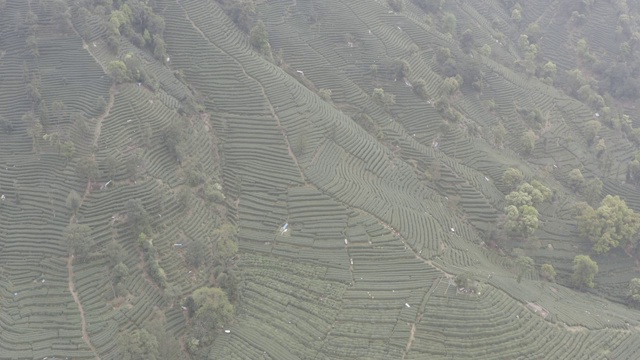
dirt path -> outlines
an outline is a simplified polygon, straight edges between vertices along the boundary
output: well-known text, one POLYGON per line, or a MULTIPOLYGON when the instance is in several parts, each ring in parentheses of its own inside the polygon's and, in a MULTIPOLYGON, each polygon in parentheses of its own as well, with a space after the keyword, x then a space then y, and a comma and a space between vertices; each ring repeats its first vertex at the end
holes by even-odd
POLYGON ((109 94, 109 100, 106 107, 104 113, 100 115, 97 119, 94 132, 94 137, 92 143, 94 149, 97 148, 97 145, 101 130, 103 120, 109 115, 110 111, 114 104, 116 89, 116 85, 114 84, 110 87, 109 94))
POLYGON ((82 337, 85 342, 93 352, 98 360, 100 360, 97 349, 95 347, 91 342, 88 334, 86 328, 86 320, 83 308, 77 293, 75 290, 75 286, 73 280, 74 275, 73 270, 73 255, 70 255, 67 262, 68 278, 68 286, 72 296, 79 309, 81 320, 82 337))
POLYGON ((410 349, 415 339, 416 327, 415 323, 413 323, 412 325, 411 323, 410 335, 409 339, 402 357, 402 360, 404 360, 410 349))

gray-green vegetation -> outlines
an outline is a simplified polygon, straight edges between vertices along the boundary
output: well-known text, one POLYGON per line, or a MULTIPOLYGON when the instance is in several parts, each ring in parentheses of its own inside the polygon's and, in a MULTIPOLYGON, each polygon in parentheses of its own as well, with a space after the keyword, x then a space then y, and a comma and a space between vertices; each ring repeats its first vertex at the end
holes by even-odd
POLYGON ((0 0, 0 315, 0 358, 15 359, 372 359, 634 359, 640 351, 637 252, 640 203, 640 110, 634 106, 640 92, 640 34, 638 6, 629 1, 401 0, 300 1, 210 0, 0 0))

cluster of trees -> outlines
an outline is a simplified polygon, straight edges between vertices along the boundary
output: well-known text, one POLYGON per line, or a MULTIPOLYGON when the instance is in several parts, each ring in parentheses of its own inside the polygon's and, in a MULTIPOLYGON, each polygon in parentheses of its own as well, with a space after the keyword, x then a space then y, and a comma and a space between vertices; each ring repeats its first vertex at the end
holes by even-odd
POLYGON ((141 247, 143 251, 144 255, 144 259, 146 264, 146 268, 147 272, 151 278, 156 284, 162 288, 166 288, 168 284, 166 274, 163 268, 159 264, 157 251, 153 244, 153 239, 149 238, 144 232, 141 232, 138 237, 138 243, 141 247))
POLYGON ((597 178, 594 178, 589 180, 585 180, 583 175, 579 168, 575 168, 570 171, 567 179, 567 183, 572 190, 577 193, 582 195, 589 204, 593 205, 600 201, 603 182, 597 178))
POLYGON ((144 324, 143 328, 130 330, 123 333, 117 338, 118 350, 121 353, 119 359, 128 360, 188 360, 188 356, 181 351, 181 346, 179 342, 172 333, 167 330, 166 323, 160 316, 144 324))
MULTIPOLYGON (((522 237, 527 238, 534 233, 539 226, 539 213, 535 207, 551 196, 551 190, 546 187, 536 179, 529 183, 522 183, 516 189, 505 196, 506 206, 504 210, 506 214, 505 227, 508 230, 520 234, 522 237)), ((521 172, 516 169, 511 168, 506 170, 503 176, 503 181, 508 187, 512 188, 521 182, 524 178, 521 172)))
POLYGON ((256 21, 256 17, 255 0, 216 0, 221 6, 224 11, 239 28, 246 33, 250 32, 256 21))
POLYGON ((576 287, 581 289, 585 287, 592 288, 596 285, 594 281, 595 276, 599 271, 597 263, 593 260, 587 255, 578 255, 574 257, 573 266, 573 273, 571 279, 572 284, 576 287))
POLYGON ((221 288, 211 287, 203 287, 196 290, 185 302, 191 322, 191 338, 187 344, 187 348, 191 354, 197 353, 199 346, 210 344, 215 337, 217 331, 225 324, 229 322, 233 319, 234 307, 229 300, 226 293, 221 288))
POLYGON ((123 60, 112 60, 107 66, 107 71, 114 82, 117 84, 128 82, 135 82, 144 84, 154 91, 159 87, 159 83, 157 79, 146 71, 140 59, 137 55, 127 54, 123 60))
POLYGON ((585 202, 576 204, 578 226, 581 236, 588 238, 593 244, 593 251, 599 254, 607 253, 610 249, 621 247, 623 248, 630 247, 635 247, 637 240, 637 236, 640 231, 640 214, 636 213, 626 205, 625 201, 618 196, 607 195, 601 202, 599 207, 595 209, 585 202))
POLYGON ((128 266, 124 262, 125 252, 122 246, 117 242, 113 240, 106 248, 106 253, 109 259, 109 267, 111 275, 112 289, 113 298, 127 296, 128 292, 124 282, 128 277, 130 273, 128 266))
POLYGON ((630 183, 636 185, 640 185, 640 151, 634 156, 634 160, 630 161, 627 167, 627 172, 626 179, 627 183, 630 183))
POLYGON ((91 15, 101 16, 107 29, 106 41, 112 52, 117 53, 120 46, 120 36, 126 36, 136 47, 149 49, 160 62, 165 63, 167 58, 166 46, 162 36, 165 29, 165 23, 163 17, 155 13, 150 2, 142 0, 115 1, 107 0, 103 1, 82 0, 74 2, 74 13, 80 20, 81 35, 90 37, 89 28, 86 23, 91 15))
POLYGON ((87 257, 91 249, 95 243, 91 235, 91 229, 88 225, 72 223, 65 228, 63 235, 66 243, 71 254, 73 254, 78 261, 84 261, 87 257))
POLYGON ((250 34, 250 42, 255 49, 260 53, 265 56, 270 60, 273 60, 272 55, 271 48, 268 37, 268 33, 264 24, 260 19, 255 24, 251 29, 250 34))

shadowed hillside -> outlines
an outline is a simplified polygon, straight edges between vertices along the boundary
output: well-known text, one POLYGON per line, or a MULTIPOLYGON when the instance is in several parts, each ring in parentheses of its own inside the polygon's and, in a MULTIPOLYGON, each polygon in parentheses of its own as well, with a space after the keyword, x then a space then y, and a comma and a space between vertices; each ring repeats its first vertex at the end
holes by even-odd
POLYGON ((640 351, 640 289, 637 244, 640 235, 640 114, 636 106, 640 90, 640 4, 634 1, 384 0, 166 0, 0 1, 0 359, 72 358, 86 359, 635 359, 640 351))

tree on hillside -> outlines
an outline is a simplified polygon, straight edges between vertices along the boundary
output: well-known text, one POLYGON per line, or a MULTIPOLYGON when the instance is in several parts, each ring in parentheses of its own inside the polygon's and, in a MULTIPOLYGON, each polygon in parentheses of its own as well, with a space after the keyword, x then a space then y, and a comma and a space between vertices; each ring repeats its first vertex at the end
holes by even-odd
POLYGON ((135 235, 142 233, 150 234, 151 230, 150 217, 140 199, 130 199, 125 203, 125 207, 127 215, 127 222, 132 228, 135 235))
POLYGON ((591 145, 595 139, 601 127, 601 123, 597 120, 591 120, 586 123, 586 124, 584 132, 588 145, 591 145))
POLYGON ((599 254, 606 253, 612 248, 631 246, 635 246, 636 236, 640 231, 640 214, 636 213, 626 205, 625 201, 618 196, 607 195, 602 201, 597 210, 585 203, 581 203, 577 204, 578 214, 577 218, 580 234, 593 242, 593 250, 599 254))
POLYGON ((553 193, 549 188, 542 184, 539 180, 535 179, 531 181, 531 185, 535 190, 539 191, 542 196, 542 201, 546 201, 550 199, 553 193))
POLYGON ((182 351, 181 345, 172 332, 167 330, 166 319, 158 317, 144 324, 144 328, 158 340, 158 360, 186 360, 186 356, 182 351))
POLYGON ((524 179, 524 175, 523 174, 519 169, 513 168, 508 168, 503 174, 502 180, 509 189, 513 189, 519 185, 521 184, 524 179))
POLYGON ((99 173, 98 170, 98 166, 96 160, 90 156, 79 159, 76 165, 76 172, 83 180, 92 181, 96 179, 99 173))
POLYGON ((79 260, 83 260, 88 255, 89 251, 94 244, 94 242, 91 236, 91 229, 88 225, 74 224, 70 224, 65 229, 64 234, 64 238, 71 253, 76 256, 79 260))
POLYGON ((578 255, 574 258, 573 265, 573 273, 571 278, 573 285, 579 288, 583 288, 585 286, 591 288, 595 286, 594 282, 594 278, 598 271, 598 266, 596 262, 591 259, 588 255, 578 255))
POLYGON ((270 55, 270 46, 268 37, 268 33, 264 24, 261 20, 258 20, 255 25, 251 28, 250 35, 250 42, 258 51, 264 55, 270 55))
POLYGON ((535 263, 533 259, 529 257, 525 256, 521 256, 516 260, 515 264, 518 271, 517 276, 517 282, 520 283, 521 281, 523 276, 534 267, 535 263))
POLYGON ((372 97, 373 101, 387 110, 392 106, 395 105, 395 95, 391 94, 385 93, 384 89, 380 88, 376 88, 373 90, 372 97))
POLYGON ((538 182, 536 187, 528 183, 521 184, 516 190, 505 196, 506 203, 505 212, 506 215, 505 226, 508 230, 518 233, 526 238, 533 234, 539 226, 539 214, 535 206, 546 200, 550 193, 550 190, 538 182))
POLYGON ((119 336, 118 341, 118 348, 121 355, 121 359, 126 360, 158 360, 159 356, 158 346, 159 348, 158 340, 145 329, 138 329, 134 330, 128 331, 119 336))
POLYGON ((236 254, 238 250, 238 246, 235 237, 237 232, 237 228, 229 223, 225 223, 216 229, 214 233, 217 239, 214 254, 214 258, 219 264, 224 264, 236 254))
POLYGON ((107 65, 107 70, 109 74, 115 83, 121 83, 127 81, 128 77, 127 76, 127 68, 124 62, 117 60, 113 60, 107 65))
POLYGON ((635 155, 635 156, 633 160, 628 163, 627 170, 626 181, 629 183, 637 185, 640 184, 640 152, 635 155))
POLYGON ((417 79, 413 84, 413 90, 416 95, 425 100, 427 100, 429 97, 427 89, 427 85, 426 81, 422 79, 417 79))
POLYGON ((82 201, 80 196, 76 191, 72 190, 71 190, 66 199, 66 203, 67 207, 71 210, 74 215, 78 210, 80 206, 82 201))
POLYGON ((573 189, 574 192, 579 192, 582 188, 584 184, 584 178, 580 170, 581 169, 576 168, 572 170, 571 170, 568 175, 568 182, 569 186, 573 189))
POLYGON ((445 13, 444 17, 443 18, 443 32, 452 34, 453 36, 455 33, 457 21, 457 20, 454 14, 450 13, 445 13))
POLYGON ((597 178, 587 181, 583 192, 585 199, 589 205, 593 206, 600 202, 602 189, 603 185, 603 182, 597 178))
POLYGON ((196 290, 191 297, 195 306, 195 315, 193 319, 193 329, 198 338, 207 343, 213 339, 213 332, 221 326, 233 319, 234 306, 230 303, 226 294, 222 289, 218 288, 203 287, 196 290))
POLYGON ((185 259, 188 265, 198 268, 202 263, 205 259, 206 254, 207 250, 203 241, 201 240, 194 240, 188 244, 187 250, 185 255, 185 259))
POLYGON ((527 238, 534 233, 539 226, 539 220, 538 218, 539 214, 535 207, 528 205, 517 207, 513 205, 510 205, 505 208, 505 212, 507 215, 505 225, 508 230, 518 233, 525 238, 527 238))
POLYGON ((474 37, 473 33, 470 29, 466 29, 461 36, 460 41, 460 46, 464 53, 470 53, 474 46, 474 37))
POLYGON ((550 264, 543 264, 541 267, 540 271, 540 275, 548 281, 553 282, 555 282, 556 272, 552 265, 550 264))
POLYGON ((409 64, 406 60, 400 59, 396 59, 394 62, 393 67, 396 79, 403 79, 409 77, 409 76, 411 72, 411 68, 409 64))
POLYGON ((498 124, 492 128, 492 131, 495 145, 501 148, 504 146, 504 139, 506 135, 506 129, 502 124, 498 124))
POLYGON ((629 287, 629 294, 632 302, 637 303, 635 304, 640 304, 640 278, 634 278, 630 280, 629 287))
POLYGON ((524 155, 528 155, 534 150, 535 146, 536 137, 535 133, 531 130, 528 130, 522 135, 521 140, 523 148, 524 155))

